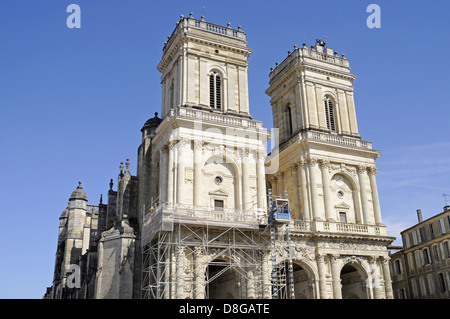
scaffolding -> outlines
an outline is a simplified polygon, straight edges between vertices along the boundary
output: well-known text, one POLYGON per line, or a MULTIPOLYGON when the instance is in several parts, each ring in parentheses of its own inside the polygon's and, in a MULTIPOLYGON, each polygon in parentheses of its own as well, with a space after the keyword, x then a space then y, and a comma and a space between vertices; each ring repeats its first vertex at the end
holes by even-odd
POLYGON ((142 253, 142 299, 162 299, 189 298, 204 299, 224 297, 214 290, 214 285, 232 272, 236 285, 234 298, 267 298, 271 287, 270 278, 264 275, 269 273, 266 260, 269 252, 269 247, 267 229, 267 213, 259 211, 252 213, 240 210, 215 210, 208 207, 195 207, 183 205, 173 205, 163 204, 155 209, 150 209, 145 212, 142 229, 141 243, 142 253))
POLYGON ((270 232, 270 241, 272 264, 271 278, 272 280, 272 299, 295 299, 292 253, 290 226, 291 219, 288 196, 286 191, 284 198, 272 196, 272 189, 268 189, 268 220, 270 232), (276 245, 277 241, 286 242, 287 256, 287 262, 277 263, 277 258, 276 245))

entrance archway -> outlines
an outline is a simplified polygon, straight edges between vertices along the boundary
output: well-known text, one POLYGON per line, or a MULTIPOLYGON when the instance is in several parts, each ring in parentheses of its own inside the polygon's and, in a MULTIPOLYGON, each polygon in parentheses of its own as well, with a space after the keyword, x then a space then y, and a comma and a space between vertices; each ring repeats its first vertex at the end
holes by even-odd
MULTIPOLYGON (((312 283, 314 282, 314 276, 309 268, 305 266, 298 262, 293 262, 294 289, 295 299, 314 299, 314 291, 312 283)), ((286 260, 284 263, 280 264, 279 268, 279 272, 281 284, 279 295, 280 299, 289 299, 289 288, 287 284, 289 282, 288 263, 286 260)))
POLYGON ((341 270, 340 274, 342 289, 342 299, 367 299, 367 293, 365 287, 365 283, 364 276, 359 268, 351 264, 345 264, 341 270))
POLYGON ((220 259, 216 259, 209 263, 206 269, 206 292, 205 296, 210 299, 234 299, 239 298, 239 293, 237 284, 238 280, 236 272, 230 268, 230 263, 224 260, 220 259))

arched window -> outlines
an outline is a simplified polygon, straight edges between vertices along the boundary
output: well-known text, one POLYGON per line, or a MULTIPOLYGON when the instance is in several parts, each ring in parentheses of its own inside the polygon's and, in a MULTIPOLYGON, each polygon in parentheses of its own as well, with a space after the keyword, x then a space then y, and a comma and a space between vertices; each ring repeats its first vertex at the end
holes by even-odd
POLYGON ((330 131, 336 131, 335 118, 334 119, 335 108, 335 104, 333 100, 329 97, 327 96, 324 100, 324 104, 326 117, 327 127, 330 131))
POLYGON ((215 71, 213 71, 210 75, 209 83, 210 85, 210 107, 214 109, 221 109, 221 76, 215 71))
POLYGON ((292 116, 292 111, 290 105, 287 105, 286 108, 285 112, 286 116, 286 131, 289 137, 290 136, 293 134, 292 116))

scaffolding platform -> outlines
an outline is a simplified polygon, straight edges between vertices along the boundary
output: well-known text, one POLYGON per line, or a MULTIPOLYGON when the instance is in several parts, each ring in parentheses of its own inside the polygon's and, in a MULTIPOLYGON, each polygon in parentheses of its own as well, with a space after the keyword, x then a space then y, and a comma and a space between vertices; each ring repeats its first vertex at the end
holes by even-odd
POLYGON ((208 208, 164 204, 154 209, 150 209, 144 216, 141 238, 141 245, 143 256, 142 275, 142 299, 198 298, 216 298, 214 286, 218 282, 225 280, 230 271, 240 278, 244 287, 240 287, 236 298, 262 298, 268 294, 264 294, 264 289, 270 290, 270 279, 264 280, 263 275, 264 257, 268 252, 269 247, 266 229, 267 221, 267 212, 259 211, 250 214, 241 210, 215 210, 208 208))

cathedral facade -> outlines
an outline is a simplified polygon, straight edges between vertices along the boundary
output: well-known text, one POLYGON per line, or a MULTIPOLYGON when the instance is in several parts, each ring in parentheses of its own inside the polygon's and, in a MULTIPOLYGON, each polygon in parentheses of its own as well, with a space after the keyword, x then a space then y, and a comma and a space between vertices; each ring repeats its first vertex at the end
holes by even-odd
POLYGON ((142 143, 138 150, 137 176, 131 176, 129 160, 121 164, 115 191, 112 179, 106 204, 87 205, 87 196, 80 184, 70 197, 68 206, 61 214, 53 284, 47 289, 46 298, 141 298, 145 299, 268 298, 338 299, 343 298, 379 299, 393 298, 387 246, 393 241, 382 222, 376 182, 376 160, 381 154, 358 134, 352 84, 356 77, 350 72, 349 61, 319 41, 312 47, 295 47, 281 63, 271 70, 268 90, 276 129, 269 131, 251 115, 248 94, 248 58, 253 51, 247 47, 246 35, 241 29, 221 26, 195 18, 191 15, 187 17, 182 16, 164 46, 158 69, 161 73, 162 95, 161 113, 148 120, 142 128, 142 143), (282 203, 288 215, 278 214, 282 203), (266 148, 271 142, 273 146, 268 154, 266 148))

